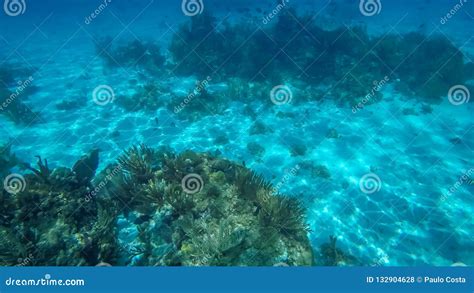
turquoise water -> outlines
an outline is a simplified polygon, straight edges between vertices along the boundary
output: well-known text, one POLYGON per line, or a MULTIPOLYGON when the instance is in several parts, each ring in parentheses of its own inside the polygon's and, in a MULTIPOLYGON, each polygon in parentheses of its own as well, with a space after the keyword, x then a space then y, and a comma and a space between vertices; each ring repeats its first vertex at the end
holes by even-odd
MULTIPOLYGON (((219 75, 222 68, 212 67, 212 75, 189 74, 178 71, 170 45, 183 24, 188 26, 194 16, 187 16, 179 1, 40 1, 26 0, 24 13, 14 17, 0 12, 0 64, 29 73, 17 75, 14 81, 2 81, 12 93, 24 85, 30 92, 23 102, 39 115, 39 123, 18 123, 0 114, 1 143, 11 143, 11 149, 19 159, 34 164, 36 154, 48 159, 50 167, 70 166, 85 153, 94 148, 100 148, 100 170, 114 161, 126 148, 142 142, 152 147, 168 146, 178 153, 186 150, 219 152, 222 157, 244 164, 278 186, 279 192, 299 198, 305 204, 311 243, 316 250, 333 235, 337 237, 338 247, 358 259, 358 264, 392 266, 474 264, 473 131, 473 103, 468 101, 474 84, 474 76, 468 76, 462 84, 467 90, 462 101, 453 103, 448 91, 434 102, 400 90, 398 85, 408 81, 394 72, 376 77, 377 86, 352 73, 357 83, 346 87, 339 86, 337 81, 306 80, 298 58, 290 53, 287 45, 306 32, 306 24, 295 18, 292 22, 299 33, 287 35, 282 30, 278 52, 254 52, 263 56, 273 54, 287 55, 293 67, 282 80, 275 81, 265 73, 235 85, 229 77, 219 75), (155 42, 166 60, 155 72, 134 64, 109 67, 97 51, 100 39, 112 37, 114 46, 128 46, 134 40, 155 42), (208 75, 210 80, 204 86, 210 95, 227 97, 226 103, 196 98, 182 104, 184 110, 175 110, 185 98, 208 75), (350 92, 353 87, 363 87, 361 99, 375 90, 381 98, 342 105, 335 97, 350 92), (157 107, 146 109, 134 100, 151 80, 161 89, 148 96, 157 107), (231 95, 230 87, 259 87, 262 83, 269 87, 244 97, 231 95), (114 94, 102 100, 96 96, 100 88, 114 94), (124 97, 132 97, 132 108, 123 106, 124 97), (65 101, 69 103, 67 108, 57 106, 65 101), (283 96, 274 93, 283 89, 283 96), (308 98, 311 93, 319 98, 308 98)), ((351 34, 351 26, 363 25, 369 36, 400 35, 415 31, 427 35, 441 35, 462 52, 463 62, 472 64, 474 45, 472 28, 474 11, 472 2, 440 1, 375 1, 380 11, 371 16, 364 15, 357 1, 289 1, 280 6, 274 1, 202 1, 202 14, 211 13, 221 25, 216 28, 221 39, 213 45, 226 44, 230 37, 223 28, 225 22, 249 24, 252 32, 269 29, 277 24, 279 15, 291 7, 298 15, 308 13, 319 27, 328 30, 342 28, 341 33, 351 34)), ((121 218, 118 223, 122 243, 136 241, 137 230, 132 219, 121 218)), ((237 51, 248 41, 241 39, 229 46, 237 51)), ((182 49, 190 55, 198 54, 192 45, 182 49)), ((310 32, 308 42, 319 43, 318 37, 310 32)), ((198 56, 205 63, 211 63, 214 56, 198 56)), ((309 48, 305 58, 318 60, 309 48)), ((427 55, 425 60, 414 60, 421 65, 434 57, 427 55)), ((24 172, 16 168, 9 172, 24 172)))

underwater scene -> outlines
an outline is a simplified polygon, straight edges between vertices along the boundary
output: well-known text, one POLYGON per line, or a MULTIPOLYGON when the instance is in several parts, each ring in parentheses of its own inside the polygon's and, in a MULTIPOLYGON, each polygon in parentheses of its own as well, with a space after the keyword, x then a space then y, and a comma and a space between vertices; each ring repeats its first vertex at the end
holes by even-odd
POLYGON ((474 266, 474 105, 470 98, 474 90, 474 1, 468 0, 219 0, 3 0, 0 16, 0 203, 0 266, 474 266))

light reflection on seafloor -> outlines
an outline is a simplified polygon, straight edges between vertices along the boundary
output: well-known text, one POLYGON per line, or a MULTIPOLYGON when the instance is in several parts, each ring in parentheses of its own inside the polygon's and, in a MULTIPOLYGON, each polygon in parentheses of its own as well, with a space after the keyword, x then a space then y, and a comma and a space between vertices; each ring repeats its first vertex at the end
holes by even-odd
POLYGON ((384 1, 372 8, 342 1, 273 1, 247 2, 194 1, 198 7, 149 1, 114 1, 83 4, 72 1, 67 5, 54 1, 43 6, 26 0, 27 9, 18 15, 0 13, 0 29, 0 91, 3 102, 0 109, 1 144, 0 171, 5 188, 0 199, 0 235, 0 265, 13 265, 29 260, 26 265, 94 265, 102 262, 117 265, 305 265, 308 257, 304 239, 279 227, 273 249, 283 251, 269 261, 255 239, 272 239, 259 229, 267 224, 259 215, 269 201, 240 195, 253 192, 251 187, 234 192, 233 185, 256 183, 249 178, 243 184, 233 172, 243 165, 274 185, 267 190, 271 197, 283 193, 303 204, 315 265, 420 266, 473 265, 473 173, 472 158, 474 146, 471 97, 474 76, 472 28, 473 3, 458 5, 447 3, 384 1), (189 150, 231 160, 233 164, 211 159, 201 160, 188 154, 183 162, 153 161, 148 179, 140 183, 149 167, 130 170, 120 160, 129 148, 143 143, 156 150, 163 148, 174 154, 189 150), (135 195, 155 186, 159 196, 180 187, 179 195, 188 191, 181 186, 189 174, 199 174, 201 180, 191 182, 202 186, 192 208, 178 207, 152 196, 149 209, 135 202, 135 195), (107 206, 104 213, 114 213, 98 226, 100 208, 82 208, 95 201, 107 206), (64 262, 71 246, 80 252, 75 263, 64 262), (195 248, 204 240, 217 246, 206 252, 195 248), (93 149, 99 149, 98 161, 81 159, 93 149), (217 207, 208 199, 215 191, 222 206, 217 207), (43 170, 35 176, 37 156, 41 156, 43 170), (138 183, 133 187, 115 182, 124 178, 138 183), (79 161, 92 168, 92 175, 75 163, 79 161), (18 245, 20 254, 13 254, 7 249, 18 245), (226 234, 233 244, 223 244, 226 234), (49 199, 55 193, 60 199, 49 199))

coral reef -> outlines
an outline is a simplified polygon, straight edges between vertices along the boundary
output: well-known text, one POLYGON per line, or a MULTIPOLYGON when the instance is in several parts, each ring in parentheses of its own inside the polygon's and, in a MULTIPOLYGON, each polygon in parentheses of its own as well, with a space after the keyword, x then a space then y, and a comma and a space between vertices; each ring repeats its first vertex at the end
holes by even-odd
MULTIPOLYGON (((272 265, 284 263, 291 266, 313 264, 313 252, 307 236, 308 228, 305 219, 305 212, 297 199, 274 194, 272 185, 245 167, 208 154, 201 154, 189 151, 176 155, 166 149, 154 150, 142 144, 126 150, 116 163, 95 175, 99 162, 99 151, 95 149, 78 160, 72 168, 60 167, 51 170, 47 161, 38 156, 37 167, 24 165, 31 173, 24 175, 26 188, 12 195, 3 190, 0 196, 0 265, 17 265, 18 259, 29 258, 28 265, 95 265, 99 264, 152 266, 156 265, 185 266, 218 265, 272 265), (128 230, 135 230, 137 234, 124 244, 118 234, 128 230), (122 223, 128 223, 125 229, 122 223)), ((5 151, 5 156, 10 160, 9 153, 5 151)))
POLYGON ((439 102, 439 98, 446 95, 450 87, 473 78, 473 64, 466 62, 462 52, 445 37, 436 35, 428 36, 415 32, 399 35, 370 36, 364 26, 343 27, 332 30, 324 29, 316 25, 311 16, 299 16, 291 7, 280 12, 274 26, 257 29, 248 23, 220 23, 208 12, 192 18, 190 25, 183 25, 175 34, 169 47, 172 58, 172 65, 178 74, 204 76, 210 75, 218 79, 223 79, 229 83, 229 90, 234 98, 244 101, 249 97, 248 93, 253 91, 248 82, 258 82, 264 80, 269 84, 284 84, 285 80, 299 79, 313 89, 306 92, 304 100, 319 100, 323 97, 314 90, 318 86, 329 87, 325 96, 331 98, 341 106, 353 106, 365 99, 367 103, 375 103, 383 97, 381 90, 382 86, 389 82, 395 82, 396 88, 402 92, 431 103, 439 102), (189 54, 189 47, 194 49, 189 54), (300 24, 305 24, 303 30, 300 24))
POLYGON ((115 214, 114 203, 106 202, 99 198, 92 200, 90 196, 91 183, 87 180, 95 173, 97 155, 97 151, 93 151, 75 164, 73 169, 62 167, 51 170, 48 165, 47 160, 42 160, 39 156, 37 168, 29 167, 33 174, 25 174, 26 189, 15 194, 8 194, 3 188, 0 197, 2 213, 0 224, 0 265, 18 265, 18 259, 29 257, 29 261, 26 265, 52 266, 61 265, 95 265, 100 262, 113 263, 116 254, 115 235, 115 214))
POLYGON ((450 42, 446 37, 437 35, 428 37, 420 33, 416 32, 407 34, 400 38, 392 36, 389 41, 382 41, 384 51, 380 53, 379 57, 386 61, 391 70, 395 70, 400 79, 407 87, 400 89, 405 90, 409 89, 409 94, 413 93, 422 97, 429 101, 437 101, 441 96, 446 95, 450 87, 457 84, 462 84, 469 78, 468 65, 465 65, 463 53, 450 42), (384 42, 390 42, 385 45, 384 42), (427 59, 426 56, 432 56, 427 59))
POLYGON ((120 159, 121 171, 103 190, 103 196, 127 206, 124 216, 129 218, 134 214, 139 215, 135 221, 139 234, 137 247, 127 251, 128 259, 138 265, 271 265, 284 262, 290 265, 311 265, 313 260, 311 247, 307 238, 307 228, 304 218, 305 214, 298 201, 282 196, 272 196, 271 185, 244 167, 208 154, 199 154, 189 151, 176 156, 166 150, 155 151, 143 146, 130 148, 120 159), (156 253, 163 250, 167 253, 156 253))

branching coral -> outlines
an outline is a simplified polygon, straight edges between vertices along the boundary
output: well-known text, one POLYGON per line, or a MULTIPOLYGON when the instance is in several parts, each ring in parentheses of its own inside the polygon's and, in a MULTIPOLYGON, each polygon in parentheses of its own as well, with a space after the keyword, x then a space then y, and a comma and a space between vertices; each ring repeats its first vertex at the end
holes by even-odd
POLYGON ((165 192, 165 187, 166 183, 162 180, 154 179, 156 180, 150 180, 148 184, 146 186, 143 191, 143 197, 146 201, 146 204, 156 205, 160 207, 164 204, 166 191, 165 192))
POLYGON ((192 211, 194 205, 194 201, 192 200, 192 196, 184 192, 182 186, 178 185, 167 185, 164 195, 164 199, 172 208, 175 215, 180 215, 185 214, 192 211))
POLYGON ((257 196, 260 209, 259 212, 259 220, 263 226, 272 228, 285 235, 292 237, 299 237, 304 239, 306 237, 306 233, 309 229, 305 221, 305 211, 299 202, 294 198, 283 197, 281 196, 278 197, 268 194, 268 191, 263 190, 259 192, 257 196))
POLYGON ((192 229, 186 235, 189 240, 182 245, 181 251, 187 259, 186 261, 194 265, 217 265, 219 266, 232 265, 246 245, 245 240, 248 236, 248 231, 243 227, 236 226, 231 218, 221 220, 219 223, 213 222, 208 223, 202 219, 195 222, 192 229))
POLYGON ((122 165, 123 169, 128 181, 132 184, 142 184, 146 183, 153 178, 153 171, 155 159, 154 156, 155 154, 153 150, 149 148, 142 144, 142 145, 133 147, 126 151, 118 160, 119 164, 122 165))
POLYGON ((45 182, 49 182, 49 178, 51 174, 51 171, 48 166, 48 161, 45 159, 43 164, 43 161, 40 156, 37 156, 37 163, 38 169, 34 168, 29 165, 25 166, 28 167, 26 168, 33 172, 36 176, 45 182))
POLYGON ((255 200, 257 196, 257 192, 260 190, 268 190, 271 188, 271 184, 268 182, 261 176, 255 173, 248 169, 244 168, 239 168, 236 174, 235 184, 237 187, 241 196, 247 199, 255 200))

